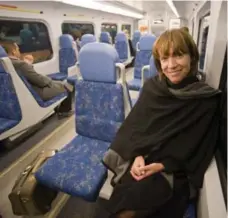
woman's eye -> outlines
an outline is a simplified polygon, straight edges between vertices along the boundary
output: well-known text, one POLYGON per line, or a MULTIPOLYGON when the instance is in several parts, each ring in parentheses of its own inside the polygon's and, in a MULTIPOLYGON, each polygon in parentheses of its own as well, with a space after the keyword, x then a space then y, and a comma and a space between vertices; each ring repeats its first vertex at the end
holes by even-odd
POLYGON ((160 59, 162 60, 160 61, 165 61, 169 58, 166 57, 164 57, 160 59))
POLYGON ((180 55, 175 55, 175 57, 180 58, 184 57, 183 56, 182 54, 178 54, 180 55))

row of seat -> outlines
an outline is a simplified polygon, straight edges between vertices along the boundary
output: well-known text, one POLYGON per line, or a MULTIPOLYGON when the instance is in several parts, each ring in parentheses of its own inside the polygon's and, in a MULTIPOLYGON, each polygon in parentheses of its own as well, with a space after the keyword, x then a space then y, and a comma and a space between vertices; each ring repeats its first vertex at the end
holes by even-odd
MULTIPOLYGON (((110 45, 102 43, 90 43, 82 48, 79 54, 80 64, 79 66, 82 77, 75 84, 75 120, 76 126, 74 138, 70 140, 68 144, 63 147, 58 153, 47 161, 35 174, 37 180, 44 185, 56 190, 66 193, 72 196, 80 197, 87 201, 94 202, 98 197, 104 188, 103 186, 107 177, 107 171, 101 161, 110 144, 114 138, 118 129, 132 108, 126 81, 124 64, 118 63, 118 55, 116 50, 110 45), (118 76, 120 71, 120 77, 118 76)), ((185 218, 195 217, 189 214, 195 213, 191 204, 185 214, 185 218)))
MULTIPOLYGON (((134 79, 128 83, 130 89, 133 90, 139 91, 143 82, 142 79, 142 71, 143 67, 149 65, 152 52, 152 48, 155 41, 156 37, 150 34, 147 34, 140 37, 139 41, 136 46, 136 56, 134 72, 134 79)), ((73 50, 73 40, 70 35, 64 35, 60 37, 60 51, 59 55, 60 59, 60 73, 57 73, 49 75, 52 79, 58 80, 62 80, 67 79, 68 83, 74 84, 75 80, 77 79, 77 75, 69 75, 68 71, 76 64, 77 57, 76 59, 74 48, 73 50)), ((125 65, 129 64, 133 60, 130 54, 129 43, 125 33, 121 32, 117 34, 116 39, 115 47, 118 53, 119 57, 119 61, 125 65)), ((82 36, 81 47, 88 43, 96 42, 95 36, 91 34, 86 34, 82 36)), ((108 33, 103 32, 102 36, 108 38, 108 33)))
MULTIPOLYGON (((156 75, 157 73, 156 67, 155 67, 152 55, 152 48, 156 38, 155 36, 150 34, 143 35, 142 36, 140 31, 136 30, 133 35, 132 42, 133 48, 135 49, 136 53, 136 57, 134 69, 134 79, 132 80, 128 83, 129 87, 130 90, 139 91, 143 84, 146 78, 151 77, 156 75)), ((125 33, 122 33, 122 32, 117 34, 116 38, 115 47, 119 55, 120 61, 120 62, 125 64, 126 65, 132 61, 132 57, 130 57, 130 53, 129 44, 125 33)), ((110 38, 110 34, 107 32, 102 32, 100 36, 100 41, 106 43, 111 44, 110 38)), ((97 40, 95 39, 91 40, 89 42, 93 42, 97 40)))
MULTIPOLYGON (((9 138, 14 138, 20 135, 26 131, 31 127, 35 125, 48 117, 53 112, 54 108, 58 105, 63 101, 67 94, 67 92, 54 98, 48 101, 43 101, 31 86, 25 78, 20 76, 15 70, 11 62, 6 53, 2 47, 0 47, 0 56, 1 60, 0 67, 0 81, 1 85, 0 90, 0 119, 1 123, 0 132, 0 141, 9 138), (36 116, 32 118, 30 111, 33 111, 36 116)), ((74 46, 73 39, 70 35, 62 35, 59 40, 60 41, 59 60, 59 66, 60 72, 48 75, 55 80, 62 80, 69 79, 70 71, 73 71, 73 75, 76 70, 76 54, 74 46)), ((85 35, 82 40, 82 42, 84 45, 92 40, 95 41, 95 37, 90 35, 85 35)), ((76 78, 73 78, 72 83, 74 83, 76 78)))
MULTIPOLYGON (((54 98, 49 101, 44 102, 37 94, 32 88, 25 78, 21 77, 16 73, 12 76, 9 74, 15 71, 6 54, 1 47, 1 51, 2 65, 5 67, 1 67, 2 84, 5 84, 1 88, 0 104, 2 113, 0 117, 3 125, 1 126, 0 135, 1 133, 0 140, 7 138, 19 133, 22 133, 32 126, 41 121, 51 114, 53 110, 66 96, 66 94, 61 95, 54 98), (37 111, 37 119, 32 119, 30 120, 28 108, 26 103, 26 99, 31 99, 28 101, 34 109, 33 111, 37 111), (11 112, 16 108, 17 113, 15 114, 11 112), (14 82, 14 76, 16 81, 20 80, 23 82, 14 82), (8 89, 12 92, 10 97, 8 89), (27 98, 23 99, 22 95, 23 96, 28 96, 27 98), (12 72, 8 72, 10 68, 12 72), (22 110, 20 113, 20 109, 22 110)), ((60 72, 48 75, 55 80, 63 80, 67 79, 70 83, 74 84, 78 77, 75 73, 77 69, 76 63, 77 59, 76 56, 75 45, 72 36, 65 34, 60 36, 59 65, 60 72)), ((96 41, 95 36, 87 34, 82 37, 82 47, 87 44, 96 41)), ((125 43, 123 47, 127 48, 126 45, 128 41, 124 33, 120 33, 117 36, 117 45, 125 43)), ((147 36, 141 38, 140 46, 143 50, 143 46, 147 40, 147 36)), ((121 45, 120 47, 118 54, 118 62, 120 62, 121 45)), ((136 57, 136 64, 140 64, 137 62, 143 59, 136 57)), ((153 47, 150 44, 148 47, 149 48, 153 47)), ((140 51, 136 53, 140 54, 140 51)), ((141 67, 144 65, 141 63, 141 67)))

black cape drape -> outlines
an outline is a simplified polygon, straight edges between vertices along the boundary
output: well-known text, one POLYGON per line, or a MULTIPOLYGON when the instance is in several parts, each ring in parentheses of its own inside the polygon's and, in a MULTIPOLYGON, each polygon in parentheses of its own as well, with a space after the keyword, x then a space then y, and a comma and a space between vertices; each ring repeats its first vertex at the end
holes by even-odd
MULTIPOLYGON (((191 183, 197 187, 201 187, 204 174, 213 156, 217 135, 217 114, 216 114, 219 95, 220 91, 214 89, 210 87, 205 83, 197 80, 181 88, 176 88, 170 87, 165 79, 161 80, 156 76, 146 82, 136 104, 120 128, 116 136, 102 162, 118 177, 118 173, 122 177, 136 156, 142 155, 149 156, 152 161, 164 163, 166 173, 173 173, 177 171, 184 171, 188 176, 191 183)), ((188 76, 185 80, 189 80, 188 76)))

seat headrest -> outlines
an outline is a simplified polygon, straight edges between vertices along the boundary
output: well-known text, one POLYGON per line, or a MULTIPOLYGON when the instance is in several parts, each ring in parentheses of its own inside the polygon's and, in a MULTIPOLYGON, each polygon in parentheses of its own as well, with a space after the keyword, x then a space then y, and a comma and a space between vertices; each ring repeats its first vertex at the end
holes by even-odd
POLYGON ((139 47, 140 51, 143 50, 152 50, 154 42, 156 41, 156 37, 154 35, 150 34, 146 34, 142 36, 141 37, 139 41, 139 47))
POLYGON ((3 47, 0 45, 0 58, 7 57, 8 55, 3 47))
POLYGON ((94 35, 90 34, 84 34, 81 38, 81 47, 88 43, 96 42, 96 37, 94 35))
POLYGON ((89 81, 103 82, 110 83, 116 83, 116 67, 115 65, 118 61, 118 54, 115 48, 109 44, 97 42, 93 42, 95 43, 88 43, 87 45, 83 46, 79 54, 80 71, 83 79, 89 81))
POLYGON ((60 37, 59 41, 60 39, 60 48, 72 48, 73 46, 73 37, 69 34, 64 34, 61 36, 60 37))
POLYGON ((122 41, 127 41, 127 37, 125 33, 124 32, 120 32, 118 33, 117 34, 115 40, 119 42, 122 41))
POLYGON ((141 32, 137 30, 137 31, 134 32, 133 37, 134 38, 140 38, 141 36, 141 32))
POLYGON ((110 34, 107 32, 101 32, 100 37, 100 41, 103 42, 109 42, 110 38, 109 40, 110 34))

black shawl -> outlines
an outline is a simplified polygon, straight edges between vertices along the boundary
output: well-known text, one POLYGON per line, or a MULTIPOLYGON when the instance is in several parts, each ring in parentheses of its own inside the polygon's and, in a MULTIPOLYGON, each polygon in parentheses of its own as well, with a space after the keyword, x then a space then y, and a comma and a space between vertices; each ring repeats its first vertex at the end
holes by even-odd
POLYGON ((168 81, 164 79, 160 80, 158 76, 147 81, 143 87, 141 94, 136 104, 120 128, 116 136, 104 158, 103 162, 115 175, 112 181, 114 185, 125 174, 135 157, 141 155, 151 159, 151 162, 161 162, 165 167, 165 172, 172 173, 183 171, 187 174, 193 185, 201 188, 204 174, 213 156, 216 141, 217 129, 218 127, 216 114, 219 94, 221 92, 210 87, 205 83, 200 81, 194 76, 190 76, 186 78, 179 84, 173 85, 168 81))

